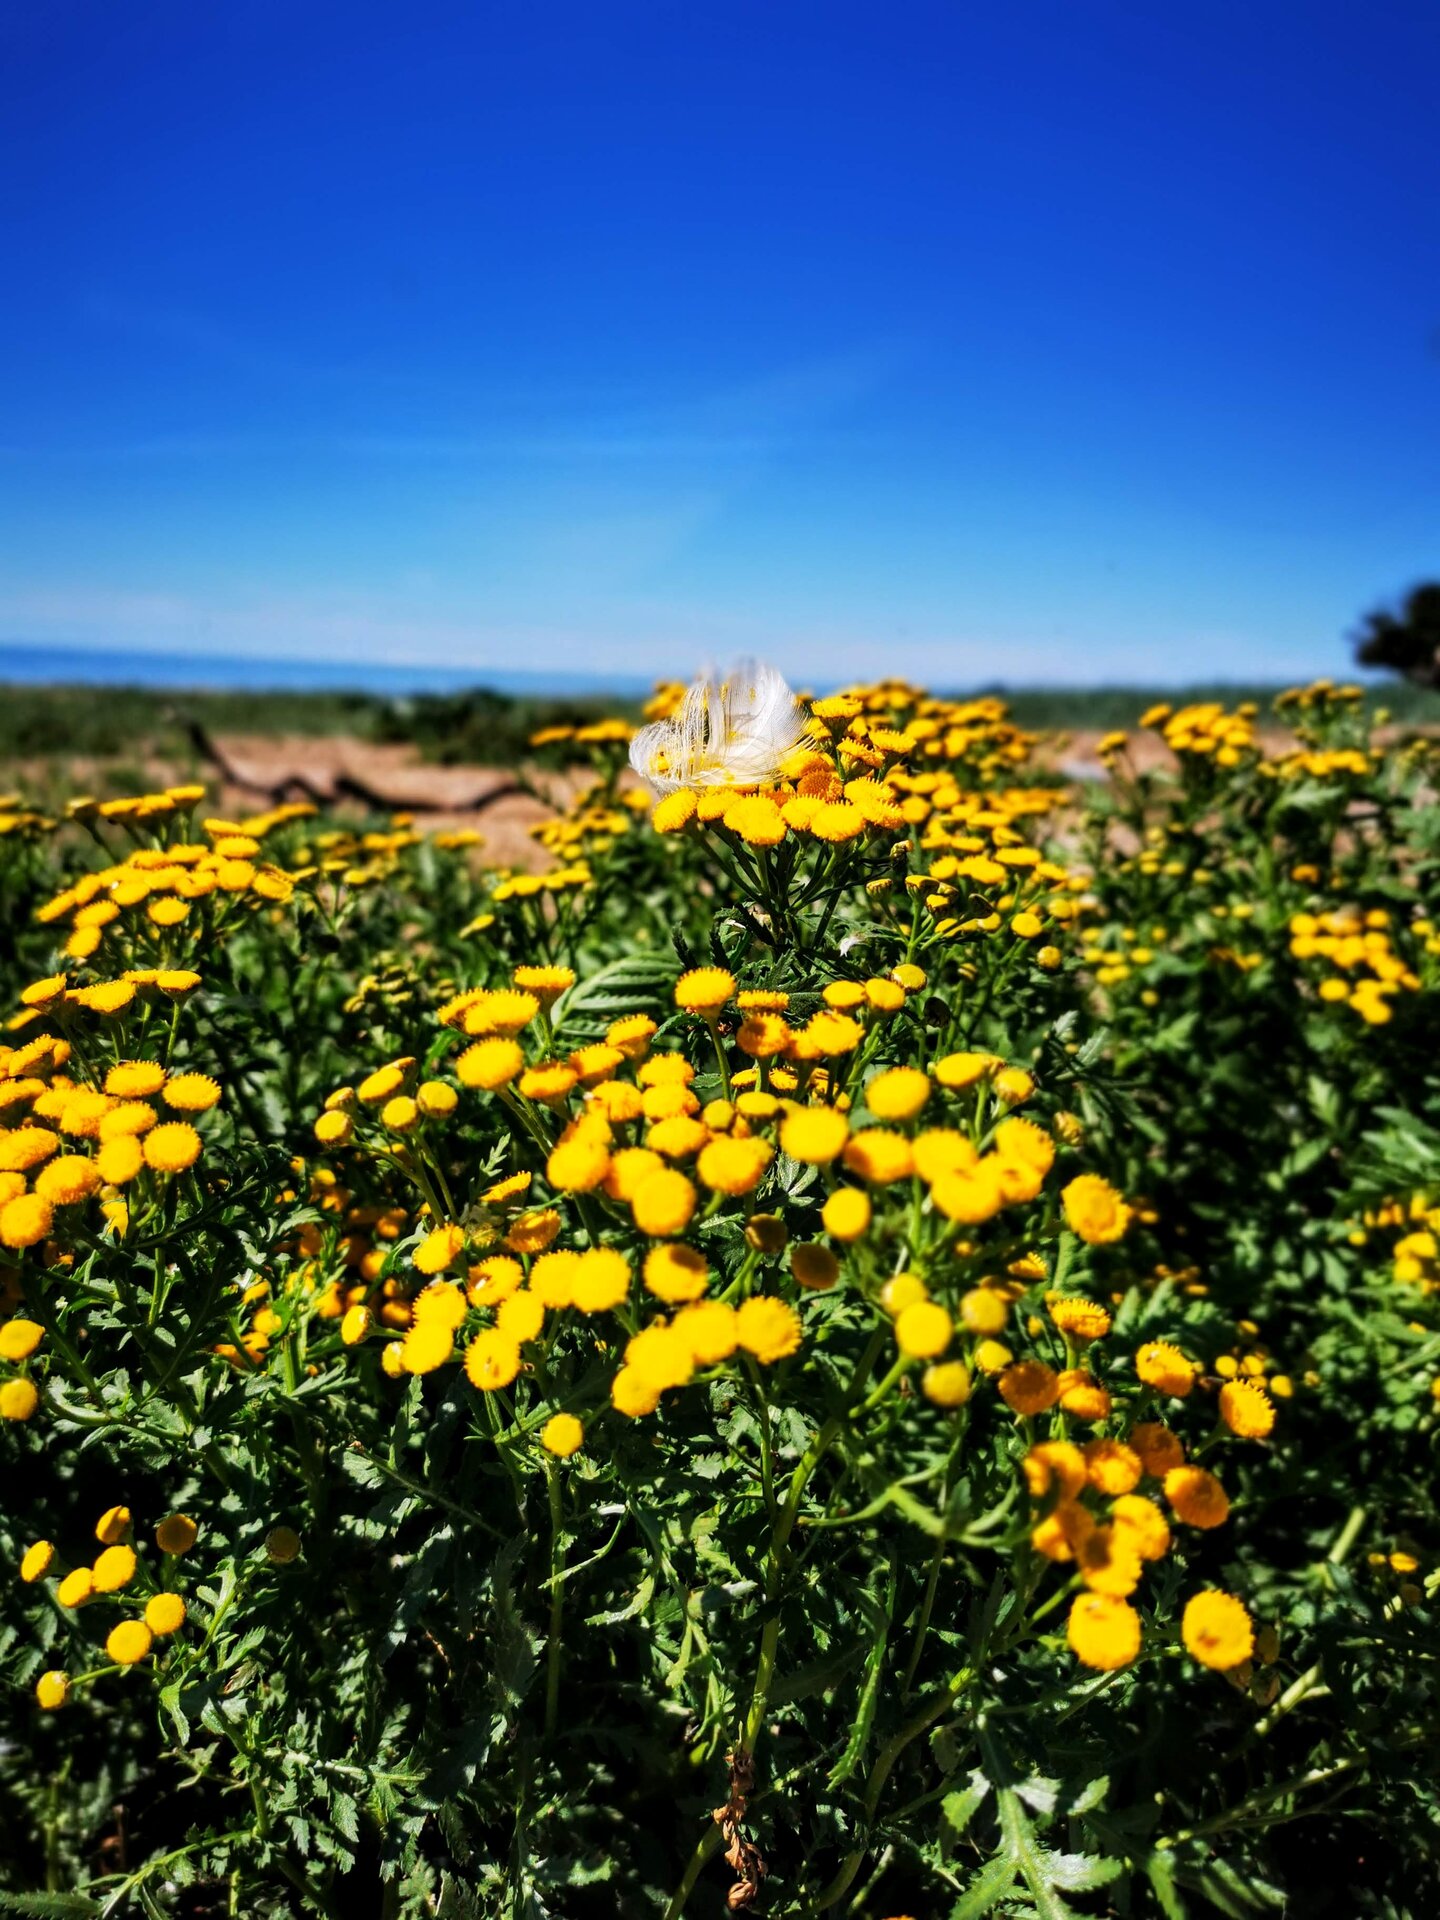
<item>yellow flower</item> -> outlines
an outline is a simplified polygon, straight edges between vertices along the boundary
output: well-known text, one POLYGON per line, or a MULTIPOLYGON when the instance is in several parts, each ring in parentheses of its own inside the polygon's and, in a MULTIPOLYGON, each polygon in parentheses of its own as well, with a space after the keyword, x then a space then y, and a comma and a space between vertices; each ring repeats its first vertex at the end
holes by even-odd
POLYGON ((867 824, 865 814, 850 802, 842 801, 821 803, 809 817, 808 829, 815 838, 833 844, 841 844, 852 840, 864 832, 867 824))
POLYGON ((464 1362, 467 1377, 473 1386, 482 1391, 494 1391, 510 1385, 519 1374, 521 1363, 520 1349, 517 1342, 498 1328, 490 1328, 478 1334, 465 1349, 464 1362))
POLYGON ((840 1187, 829 1195, 822 1210, 822 1221, 826 1231, 836 1239, 844 1243, 850 1243, 862 1237, 868 1229, 872 1218, 872 1205, 868 1195, 858 1188, 840 1187))
POLYGON ((444 1224, 431 1230, 413 1251, 412 1260, 417 1270, 428 1275, 438 1275, 458 1259, 464 1251, 465 1239, 463 1229, 454 1224, 444 1224))
POLYGON ((25 1317, 14 1317, 0 1326, 0 1358, 14 1362, 22 1361, 29 1358, 38 1348, 43 1338, 44 1330, 41 1324, 25 1317))
POLYGON ((632 1202, 635 1224, 643 1234, 653 1238, 674 1237, 684 1232, 693 1214, 696 1202, 696 1190, 688 1178, 677 1170, 666 1168, 648 1175, 638 1184, 632 1202))
POLYGON ((1141 1459, 1146 1475, 1163 1480, 1169 1471, 1184 1464, 1184 1449, 1178 1437, 1161 1423, 1146 1422, 1135 1425, 1129 1436, 1129 1444, 1141 1459))
POLYGON ((703 1295, 708 1284, 709 1268, 704 1254, 684 1244, 669 1243, 652 1247, 646 1255, 643 1271, 644 1286, 648 1291, 667 1304, 680 1304, 696 1301, 703 1295))
POLYGON ((560 1214, 553 1207, 522 1213, 512 1222, 503 1243, 510 1252, 520 1254, 532 1254, 541 1252, 551 1245, 561 1230, 560 1214))
POLYGON ((809 1164, 824 1165, 834 1160, 842 1151, 849 1136, 849 1124, 844 1114, 827 1107, 795 1107, 788 1112, 781 1126, 779 1138, 781 1149, 793 1159, 809 1164))
POLYGON ((651 817, 651 823, 656 832, 663 834, 679 833, 694 818, 697 807, 697 795, 688 788, 682 788, 663 797, 656 805, 651 817))
POLYGON ((520 1073, 524 1065, 524 1056, 518 1044, 510 1038, 492 1038, 473 1045, 460 1054, 455 1064, 457 1076, 464 1086, 492 1091, 506 1085, 520 1073))
POLYGON ((153 1643, 153 1631, 141 1620, 124 1620, 112 1629, 105 1642, 106 1654, 118 1665, 134 1665, 141 1661, 150 1653, 153 1643))
POLYGON ((724 969, 712 967, 691 970, 681 975, 674 988, 675 1005, 682 1010, 713 1016, 732 998, 736 990, 734 975, 724 969))
POLYGON ((544 1103, 563 1101, 579 1082, 579 1075, 575 1067, 566 1062, 550 1061, 528 1069, 520 1077, 519 1090, 526 1098, 544 1103))
POLYGON ((1099 1422, 1108 1418, 1112 1410, 1112 1398, 1108 1390, 1085 1369, 1066 1369, 1060 1373, 1058 1388, 1058 1403, 1061 1409, 1075 1418, 1091 1422, 1099 1422))
POLYGON ((577 1192, 590 1192, 604 1180, 610 1164, 609 1149, 603 1140, 588 1134, 581 1134, 562 1141, 551 1151, 547 1161, 546 1174, 551 1185, 560 1191, 577 1192))
POLYGON ((514 968, 512 979, 516 987, 535 996, 543 1006, 549 1007, 563 992, 575 984, 576 976, 574 970, 565 966, 535 965, 514 968))
MULTIPOLYGON (((0 1244, 15 1250, 22 1250, 38 1243, 50 1232, 53 1222, 52 1210, 48 1202, 40 1195, 25 1194, 8 1202, 0 1210, 0 1244)), ((29 1415, 12 1415, 8 1416, 23 1418, 29 1415)))
POLYGON ((684 1306, 672 1323, 673 1331, 686 1341, 693 1361, 698 1367, 718 1364, 734 1353, 738 1340, 738 1315, 728 1303, 706 1300, 684 1306))
POLYGON ((187 1610, 185 1601, 180 1595, 170 1592, 160 1592, 150 1598, 145 1606, 144 1621, 153 1636, 164 1637, 174 1633, 184 1624, 187 1610))
POLYGON ((55 1551, 53 1543, 42 1539, 29 1547, 21 1559, 19 1577, 23 1583, 32 1584, 44 1576, 53 1562, 55 1551))
POLYGON ((36 1684, 35 1695, 38 1704, 44 1711, 56 1711, 64 1707, 69 1699, 71 1684, 68 1674, 61 1670, 49 1670, 41 1674, 36 1684))
POLYGON ((625 1370, 635 1375, 657 1393, 682 1386, 691 1378, 695 1364, 690 1342, 670 1324, 658 1319, 628 1341, 624 1352, 625 1370))
POLYGON ((168 1122, 155 1127, 144 1136, 143 1152, 146 1163, 155 1170, 168 1173, 180 1172, 193 1165, 200 1155, 202 1144, 199 1134, 188 1122, 168 1122))
POLYGON ((102 1546, 112 1546, 121 1543, 129 1536, 133 1516, 127 1506, 121 1504, 110 1507, 102 1514, 94 1529, 95 1538, 102 1546))
POLYGON ((1083 1665, 1102 1671, 1116 1670, 1132 1663, 1138 1655, 1141 1647, 1141 1624, 1139 1615, 1126 1599, 1096 1592, 1088 1592, 1077 1597, 1068 1616, 1067 1637, 1071 1649, 1083 1665))
POLYGON ((741 1139, 721 1138, 705 1145, 698 1158, 696 1170, 701 1183, 715 1192, 736 1196, 752 1191, 759 1183, 771 1158, 771 1149, 765 1141, 755 1138, 741 1139))
POLYGON ((59 1144, 59 1136, 46 1128, 28 1126, 0 1134, 0 1170, 7 1171, 28 1172, 53 1155, 59 1144))
POLYGON ((91 1570, 95 1592, 108 1593, 122 1590, 134 1578, 137 1568, 137 1556, 129 1545, 114 1545, 106 1547, 97 1557, 91 1570))
POLYGON ((969 1368, 962 1361, 951 1361, 928 1367, 922 1378, 922 1392, 934 1404, 947 1409, 956 1409, 968 1403, 973 1387, 969 1368))
POLYGON ((123 1099, 144 1098, 160 1091, 166 1080, 165 1069, 157 1063, 145 1062, 122 1062, 108 1070, 103 1087, 107 1094, 123 1099))
POLYGON ((581 1312, 590 1313, 610 1311, 624 1303, 630 1292, 632 1273, 629 1263, 617 1249, 606 1247, 593 1247, 580 1254, 573 1282, 573 1303, 581 1312))
POLYGON ((1054 1405, 1058 1397, 1059 1385, 1058 1377, 1050 1367, 1037 1360, 1023 1360, 1005 1367, 998 1382, 1001 1397, 1014 1412, 1021 1415, 1035 1415, 1054 1405))
POLYGON ((894 1328, 897 1345, 901 1353, 910 1358, 935 1359, 944 1351, 953 1336, 953 1323, 946 1309, 932 1301, 919 1301, 905 1307, 895 1319, 894 1328))
POLYGON ((1131 1221, 1131 1210, 1117 1191, 1101 1177, 1087 1174, 1078 1176, 1063 1189, 1061 1197, 1067 1223, 1080 1239, 1090 1244, 1109 1244, 1123 1237, 1131 1221))
POLYGON ((638 1368, 624 1364, 611 1379, 611 1400, 616 1410, 630 1418, 637 1418, 653 1412, 658 1405, 661 1390, 642 1374, 638 1368))
POLYGON ((1113 1526, 1098 1525, 1087 1530, 1074 1549, 1076 1567, 1084 1584, 1092 1591, 1117 1597, 1127 1596, 1138 1586, 1142 1572, 1141 1560, 1132 1538, 1113 1526))
POLYGON ((1182 1617, 1181 1632, 1186 1649, 1204 1666, 1224 1672, 1241 1665, 1253 1656, 1255 1637, 1251 1616, 1241 1601, 1220 1590, 1208 1590, 1193 1596, 1187 1603, 1182 1617))
POLYGON ((180 1112, 202 1112, 214 1107, 221 1099, 221 1089, 217 1081, 210 1077, 199 1073, 189 1073, 174 1077, 166 1082, 162 1096, 168 1106, 180 1112))
POLYGON ((532 1291, 522 1290, 514 1293, 499 1305, 496 1315, 496 1328, 520 1345, 537 1338, 544 1328, 545 1306, 532 1291))
POLYGON ((869 1110, 881 1119, 905 1121, 916 1117, 929 1099, 931 1090, 929 1077, 917 1067, 896 1067, 883 1072, 869 1082, 865 1096, 869 1110))
POLYGON ((786 1052, 794 1038, 787 1022, 779 1013, 760 1010, 748 1014, 735 1033, 735 1044, 740 1051, 752 1059, 771 1059, 786 1052))
POLYGON ((1128 1535, 1135 1552, 1145 1561, 1159 1561, 1170 1547, 1171 1536, 1168 1524, 1156 1503, 1143 1495, 1126 1493, 1114 1501, 1111 1511, 1113 1523, 1118 1531, 1128 1535))
POLYGON ((1102 1338, 1111 1328, 1111 1316, 1105 1308, 1084 1298, 1052 1296, 1047 1299, 1047 1308, 1056 1327, 1076 1341, 1086 1343, 1102 1338))
POLYGON ((931 1182, 931 1196, 935 1207, 949 1219, 963 1225, 977 1225, 994 1217, 1004 1205, 1004 1198, 992 1162, 984 1161, 967 1171, 940 1174, 931 1182))
POLYGON ((464 1010, 463 1029, 469 1035, 499 1035, 513 1037, 532 1021, 540 1011, 540 1000, 534 993, 516 989, 501 989, 482 993, 464 1010))
POLYGON ((405 1371, 413 1375, 423 1375, 438 1369, 451 1359, 454 1345, 452 1329, 441 1321, 423 1321, 412 1324, 401 1344, 401 1360, 405 1371))
POLYGON ((168 1555, 179 1556, 189 1551, 194 1545, 198 1536, 198 1526, 191 1517, 181 1514, 169 1515, 159 1523, 155 1530, 156 1543, 162 1552, 168 1555))
POLYGON ((1139 1482, 1144 1468, 1139 1455, 1125 1443, 1113 1438, 1105 1437, 1088 1441, 1082 1450, 1089 1482, 1103 1493, 1113 1496, 1129 1493, 1139 1482))
POLYGON ((1183 1522, 1199 1529, 1214 1529, 1224 1524, 1229 1515, 1229 1499, 1219 1481, 1204 1468, 1187 1465, 1168 1470, 1164 1478, 1165 1495, 1177 1517, 1183 1522))
POLYGON ((274 1565, 287 1565, 293 1563, 301 1551, 301 1540, 295 1530, 284 1524, 271 1529, 265 1537, 264 1548, 268 1560, 274 1565))
POLYGON ((1135 1362, 1137 1377, 1145 1384, 1171 1397, 1186 1398, 1194 1388, 1198 1370, 1177 1347, 1167 1341, 1148 1342, 1136 1351, 1135 1362))
POLYGON ((1275 1408, 1265 1391, 1251 1379, 1229 1380, 1219 1391, 1219 1408, 1222 1419, 1232 1432, 1241 1438, 1262 1439, 1272 1431, 1275 1420, 1275 1408))
POLYGON ((936 1062, 933 1069, 934 1076, 941 1086, 951 1090, 961 1090, 969 1087, 996 1070, 1002 1064, 995 1055, 972 1052, 960 1052, 948 1055, 936 1062))
POLYGON ((657 1029, 655 1020, 643 1014, 633 1014, 620 1017, 607 1028, 606 1041, 619 1050, 624 1058, 634 1061, 642 1060, 657 1029))
POLYGON ((124 1186, 138 1175, 144 1162, 144 1156, 140 1140, 131 1136, 120 1136, 104 1143, 96 1154, 93 1165, 99 1180, 110 1186, 124 1186))
POLYGON ((801 1345, 802 1329, 798 1314, 786 1303, 772 1296, 756 1295, 746 1300, 737 1311, 736 1342, 763 1364, 772 1364, 794 1353, 801 1345))
POLYGON ((91 1570, 86 1567, 77 1567, 65 1576, 56 1588, 55 1597, 60 1606, 71 1609, 77 1609, 88 1603, 94 1596, 95 1589, 91 1570))
POLYGON ((313 1132, 316 1139, 322 1146, 339 1146, 348 1143, 354 1132, 353 1120, 349 1114, 341 1111, 328 1111, 321 1114, 314 1124, 313 1132))
POLYGON ((785 837, 787 829, 784 817, 773 799, 759 794, 735 799, 726 809, 722 817, 723 826, 749 845, 769 848, 779 844, 785 837))
POLYGON ((839 1273, 839 1262, 829 1249, 819 1244, 803 1243, 794 1246, 791 1251, 790 1264, 792 1275, 800 1286, 808 1291, 822 1291, 834 1285, 839 1273))
POLYGON ((562 1412, 554 1415, 545 1423, 540 1436, 543 1447, 552 1454, 560 1458, 569 1458, 583 1446, 584 1430, 581 1421, 572 1414, 562 1412))
POLYGON ((401 1090, 407 1072, 413 1061, 408 1059, 391 1063, 377 1070, 361 1081, 356 1090, 356 1098, 367 1104, 379 1105, 401 1090))
POLYGON ((468 1308, 464 1290, 455 1283, 442 1279, 435 1279, 423 1288, 412 1304, 412 1314, 414 1323, 426 1323, 445 1327, 453 1332, 463 1323, 468 1308))
POLYGON ((419 1112, 428 1118, 441 1119, 451 1114, 458 1104, 458 1095, 446 1082, 431 1079, 422 1083, 416 1091, 415 1102, 419 1112))
POLYGON ((982 1286, 969 1290, 961 1296, 959 1304, 961 1320, 967 1331, 981 1335, 997 1335, 1003 1328, 1009 1313, 1009 1300, 997 1287, 982 1286))

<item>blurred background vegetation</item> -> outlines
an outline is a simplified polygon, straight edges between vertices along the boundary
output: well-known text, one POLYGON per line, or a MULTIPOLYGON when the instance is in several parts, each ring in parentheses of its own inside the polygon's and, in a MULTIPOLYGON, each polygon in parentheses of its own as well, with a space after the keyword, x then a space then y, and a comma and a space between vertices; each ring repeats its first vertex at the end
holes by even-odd
MULTIPOLYGON (((9 763, 60 758, 155 760, 185 766, 199 759, 195 729, 211 734, 345 735, 376 743, 413 743, 425 759, 441 764, 512 765, 526 757, 530 736, 544 726, 584 724, 609 713, 639 719, 639 703, 592 698, 513 697, 480 686, 462 693, 398 698, 343 691, 196 690, 0 683, 0 761, 9 763)), ((973 689, 1004 699, 1020 726, 1081 731, 1133 727, 1145 708, 1157 701, 1219 700, 1228 706, 1251 699, 1266 711, 1279 688, 1226 685, 1180 689, 1109 688, 973 689)), ((1399 722, 1440 724, 1440 691, 1401 680, 1372 687, 1367 692, 1368 707, 1388 710, 1399 722)))

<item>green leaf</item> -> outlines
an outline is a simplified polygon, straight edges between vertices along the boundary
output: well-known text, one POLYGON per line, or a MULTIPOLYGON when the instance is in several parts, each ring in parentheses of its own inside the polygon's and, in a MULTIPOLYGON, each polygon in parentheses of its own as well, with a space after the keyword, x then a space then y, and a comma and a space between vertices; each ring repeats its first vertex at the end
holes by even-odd
POLYGON ((982 1920, 1013 1887, 1017 1874, 1016 1864, 1001 1853, 990 1860, 951 1910, 949 1920, 982 1920))
POLYGON ((0 1891, 0 1913, 34 1916, 34 1920, 77 1920, 81 1916, 99 1915, 102 1911, 100 1904, 81 1893, 29 1893, 13 1894, 0 1891))

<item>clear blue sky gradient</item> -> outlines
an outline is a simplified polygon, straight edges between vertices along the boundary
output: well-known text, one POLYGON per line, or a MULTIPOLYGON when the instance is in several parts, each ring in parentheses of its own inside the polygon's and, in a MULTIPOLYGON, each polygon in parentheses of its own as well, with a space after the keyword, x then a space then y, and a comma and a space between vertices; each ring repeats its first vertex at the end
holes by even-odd
POLYGON ((949 683, 1282 678, 1344 668, 1355 617, 1440 566, 1440 173, 1434 112, 1440 7, 1380 4, 899 4, 465 4, 44 2, 0 16, 0 640, 631 674, 676 671, 752 649, 810 681, 892 670, 949 683))

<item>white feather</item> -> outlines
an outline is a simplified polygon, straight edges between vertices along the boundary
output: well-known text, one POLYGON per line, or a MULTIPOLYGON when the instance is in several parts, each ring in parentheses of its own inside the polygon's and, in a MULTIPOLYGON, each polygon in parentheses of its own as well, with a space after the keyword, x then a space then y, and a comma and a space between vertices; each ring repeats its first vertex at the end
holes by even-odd
POLYGON ((798 743, 806 726, 803 708, 777 668, 748 659, 736 663, 722 680, 711 670, 689 688, 675 716, 642 728, 632 740, 630 759, 635 770, 657 794, 711 784, 753 789, 776 781, 782 760, 798 743))

